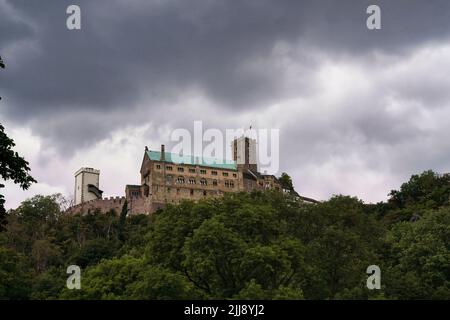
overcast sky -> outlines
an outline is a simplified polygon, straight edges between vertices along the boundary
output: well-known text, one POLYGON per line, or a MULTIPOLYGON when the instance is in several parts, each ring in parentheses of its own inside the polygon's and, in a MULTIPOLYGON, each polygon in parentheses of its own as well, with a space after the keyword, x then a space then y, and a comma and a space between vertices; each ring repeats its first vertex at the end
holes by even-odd
POLYGON ((385 200, 390 189, 396 189, 413 174, 429 169, 441 172, 450 172, 450 0, 392 0, 386 1, 332 0, 126 0, 89 1, 73 0, 0 0, 0 54, 8 67, 0 72, 0 121, 17 144, 16 148, 30 163, 33 176, 40 182, 25 192, 6 182, 6 208, 12 208, 31 195, 60 192, 68 196, 73 194, 74 172, 84 165, 101 169, 100 186, 106 196, 123 195, 125 184, 139 184, 139 171, 145 144, 154 150, 169 142, 172 130, 183 127, 191 131, 195 120, 202 120, 204 128, 275 128, 280 130, 280 173, 285 170, 292 176, 297 190, 303 195, 324 200, 335 194, 350 194, 369 202, 385 200), (69 31, 66 27, 66 9, 71 3, 81 6, 81 30, 69 31), (382 30, 367 30, 367 6, 377 3, 381 8, 382 30))

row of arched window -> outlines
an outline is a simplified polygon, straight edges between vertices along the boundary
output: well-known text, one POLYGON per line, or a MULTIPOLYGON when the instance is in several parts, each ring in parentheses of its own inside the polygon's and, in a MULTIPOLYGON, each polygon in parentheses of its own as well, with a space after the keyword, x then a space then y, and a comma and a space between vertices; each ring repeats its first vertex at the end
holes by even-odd
MULTIPOLYGON (((197 184, 197 180, 193 177, 186 178, 182 176, 178 176, 175 181, 176 184, 186 184, 195 185, 197 184)), ((204 178, 203 178, 199 180, 199 184, 203 186, 207 186, 208 184, 208 180, 204 178)), ((228 187, 233 188, 234 186, 234 182, 232 181, 225 181, 225 186, 228 187)), ((212 183, 213 187, 218 185, 218 181, 213 179, 212 183)), ((172 181, 172 177, 170 176, 169 175, 168 180, 170 182, 172 181)))
MULTIPOLYGON (((187 179, 184 178, 186 177, 180 176, 176 179, 176 183, 179 184, 183 184, 187 183, 192 185, 197 184, 197 182, 195 178, 191 177, 187 179)), ((202 178, 201 180, 200 178, 200 184, 204 186, 208 185, 208 183, 206 179, 202 178)))
MULTIPOLYGON (((174 167, 171 165, 166 165, 165 168, 168 171, 174 171, 174 167)), ((197 173, 196 168, 188 168, 188 172, 191 173, 197 173)), ((211 175, 213 175, 217 176, 220 171, 215 170, 211 170, 211 175)), ((183 167, 176 167, 177 171, 180 172, 185 172, 185 168, 183 167)), ((199 170, 200 174, 207 174, 207 170, 205 169, 201 169, 199 170)), ((229 173, 225 171, 223 171, 222 174, 224 177, 228 177, 229 175, 229 173)), ((157 170, 161 170, 162 168, 160 164, 157 164, 155 165, 157 170)), ((232 176, 235 178, 237 178, 237 173, 234 173, 233 171, 232 176)))

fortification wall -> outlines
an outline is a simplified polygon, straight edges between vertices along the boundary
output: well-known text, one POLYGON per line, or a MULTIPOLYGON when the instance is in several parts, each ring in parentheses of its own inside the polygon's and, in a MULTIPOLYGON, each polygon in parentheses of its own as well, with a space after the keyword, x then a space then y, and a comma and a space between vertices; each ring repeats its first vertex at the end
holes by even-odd
MULTIPOLYGON (((71 214, 84 214, 98 210, 102 213, 106 213, 113 209, 117 214, 120 214, 126 198, 124 196, 120 197, 119 196, 107 198, 91 200, 74 206, 68 209, 67 212, 71 214)), ((128 215, 137 214, 150 214, 152 211, 151 204, 143 198, 130 198, 127 205, 128 209, 128 215)))
POLYGON ((128 199, 128 204, 129 214, 149 214, 153 212, 151 209, 151 201, 149 198, 148 200, 142 197, 138 197, 136 198, 132 198, 128 199))

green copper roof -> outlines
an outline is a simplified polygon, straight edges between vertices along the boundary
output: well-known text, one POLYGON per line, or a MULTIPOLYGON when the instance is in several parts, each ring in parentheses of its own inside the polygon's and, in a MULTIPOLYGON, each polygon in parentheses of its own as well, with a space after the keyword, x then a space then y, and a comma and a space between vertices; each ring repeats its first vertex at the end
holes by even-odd
MULTIPOLYGON (((165 162, 168 162, 178 164, 183 164, 204 166, 222 169, 236 170, 237 168, 235 161, 229 160, 223 160, 211 158, 202 157, 202 158, 189 155, 180 155, 172 153, 165 152, 165 162)), ((150 160, 157 161, 161 161, 161 152, 157 151, 153 151, 149 150, 147 154, 150 160)))

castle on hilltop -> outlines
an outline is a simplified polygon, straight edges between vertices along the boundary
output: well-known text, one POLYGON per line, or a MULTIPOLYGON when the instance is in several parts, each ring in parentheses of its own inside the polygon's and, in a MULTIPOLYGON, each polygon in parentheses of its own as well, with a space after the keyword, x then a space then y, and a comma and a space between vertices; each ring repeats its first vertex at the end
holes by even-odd
POLYGON ((99 184, 100 171, 90 168, 82 168, 75 173, 75 191, 74 196, 75 204, 69 211, 73 213, 83 213, 95 210, 106 212, 113 210, 120 212, 126 199, 129 214, 150 214, 170 203, 177 203, 184 199, 197 200, 207 197, 219 197, 228 192, 249 192, 255 190, 264 190, 268 189, 282 191, 282 186, 275 176, 258 172, 256 160, 256 140, 243 136, 234 140, 232 144, 233 161, 227 161, 187 156, 165 152, 165 148, 162 144, 160 151, 149 150, 146 146, 140 171, 141 179, 140 185, 125 185, 125 196, 103 199, 99 184))

